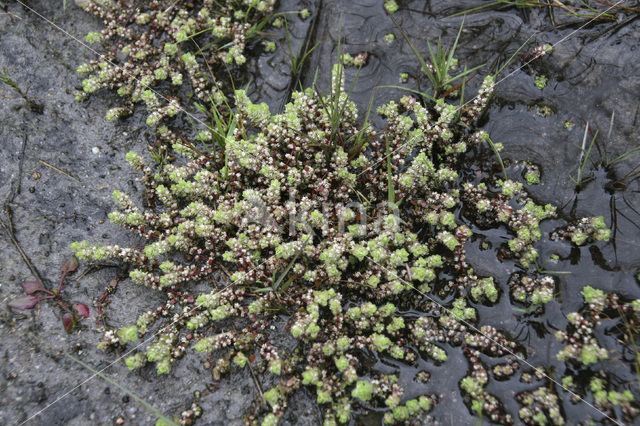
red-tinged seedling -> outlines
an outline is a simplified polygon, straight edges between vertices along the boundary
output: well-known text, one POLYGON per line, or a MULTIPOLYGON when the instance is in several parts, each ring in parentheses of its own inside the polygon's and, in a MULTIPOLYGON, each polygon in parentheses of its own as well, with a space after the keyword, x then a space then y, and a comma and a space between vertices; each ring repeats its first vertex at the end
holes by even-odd
POLYGON ((8 307, 18 310, 28 310, 34 308, 41 300, 52 300, 58 304, 64 311, 62 318, 63 326, 68 333, 72 332, 79 319, 85 319, 89 317, 89 309, 85 304, 78 302, 74 302, 71 309, 61 296, 62 284, 69 273, 76 271, 78 267, 78 262, 76 257, 72 255, 61 267, 62 273, 57 290, 48 290, 40 281, 26 281, 21 284, 24 292, 25 296, 16 297, 8 303, 8 307))
POLYGON ((27 281, 22 283, 22 285, 23 289, 26 294, 30 295, 38 291, 41 291, 46 292, 46 290, 39 281, 27 281))
POLYGON ((74 329, 75 321, 74 315, 68 312, 62 316, 62 321, 64 328, 67 333, 71 333, 74 329))
POLYGON ((8 306, 14 309, 21 310, 31 309, 41 300, 37 296, 29 295, 24 296, 18 297, 8 302, 8 306))
POLYGON ((85 319, 89 317, 89 311, 88 307, 84 304, 79 302, 75 302, 73 305, 73 308, 78 316, 85 319))

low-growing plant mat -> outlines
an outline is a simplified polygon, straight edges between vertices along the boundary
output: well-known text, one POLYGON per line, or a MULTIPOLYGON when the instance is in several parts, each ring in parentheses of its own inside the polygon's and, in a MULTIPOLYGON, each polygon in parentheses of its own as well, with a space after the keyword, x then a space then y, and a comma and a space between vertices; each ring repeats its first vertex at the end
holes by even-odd
MULTIPOLYGON (((628 32, 638 31, 634 20, 613 30, 605 23, 550 32, 543 10, 510 8, 467 15, 455 54, 461 67, 487 64, 464 82, 465 101, 460 102, 462 87, 450 87, 447 100, 429 101, 429 79, 421 73, 419 61, 378 1, 375 7, 324 2, 310 8, 317 29, 300 44, 313 49, 300 81, 309 91, 293 95, 291 106, 262 94, 274 90, 258 72, 246 91, 227 90, 228 101, 218 108, 202 102, 209 115, 185 108, 200 121, 211 123, 210 136, 180 114, 161 118, 177 138, 166 132, 149 157, 144 139, 155 141, 160 127, 143 110, 110 125, 101 121, 106 111, 118 105, 107 90, 93 94, 86 104, 73 103, 73 88, 51 82, 85 63, 59 47, 43 51, 28 31, 38 20, 12 4, 2 16, 17 29, 3 44, 3 69, 12 82, 2 89, 10 102, 5 115, 7 182, 6 240, 7 302, 19 295, 20 282, 32 280, 16 245, 51 289, 73 241, 82 266, 62 290, 63 299, 84 302, 102 325, 80 320, 73 335, 63 334, 60 307, 42 302, 25 316, 4 311, 7 347, 2 385, 11 401, 2 412, 8 422, 22 421, 45 409, 33 422, 64 423, 106 418, 141 423, 156 421, 153 412, 128 402, 128 393, 96 378, 76 387, 93 374, 57 353, 71 352, 164 414, 186 422, 277 421, 284 423, 431 421, 469 423, 475 418, 495 422, 556 423, 607 419, 628 422, 636 416, 636 259, 635 154, 630 135, 638 113, 632 101, 638 92, 628 32), (140 234, 131 238, 107 223, 113 189, 121 208, 109 218, 140 234), (333 85, 328 78, 343 51, 359 58, 361 67, 335 68, 333 85), (526 40, 531 40, 495 80, 483 78, 501 67, 526 40), (381 86, 398 86, 398 73, 405 72, 408 91, 381 86), (539 57, 535 46, 553 45, 551 53, 539 57), (498 37, 507 29, 520 31, 514 40, 498 37), (126 157, 140 173, 132 173, 121 160, 126 157), (43 116, 30 105, 44 104, 43 116)), ((394 16, 423 58, 429 58, 426 40, 451 47, 462 22, 442 12, 400 3, 394 16)), ((275 54, 256 53, 256 64, 292 62, 284 33, 275 54)), ((35 5, 54 19, 86 19, 77 9, 35 5)), ((623 23, 633 11, 615 9, 623 23)), ((99 22, 78 32, 100 31, 99 22)))

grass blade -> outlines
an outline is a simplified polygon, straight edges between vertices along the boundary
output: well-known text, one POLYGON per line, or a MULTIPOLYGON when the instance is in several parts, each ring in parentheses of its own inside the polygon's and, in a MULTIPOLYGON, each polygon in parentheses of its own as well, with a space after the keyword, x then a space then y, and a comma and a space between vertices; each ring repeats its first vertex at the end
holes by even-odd
POLYGON ((498 1, 495 1, 484 5, 472 8, 447 16, 447 18, 451 18, 461 16, 466 16, 464 15, 475 13, 482 10, 498 6, 502 3, 498 1))
MULTIPOLYGON (((460 114, 460 110, 461 112, 464 105, 464 97, 465 91, 466 79, 463 78, 461 88, 460 96, 460 100, 458 110, 458 117, 460 114)), ((465 67, 463 72, 466 76, 467 71, 467 67, 465 63, 465 67)))
POLYGON ((447 59, 447 66, 451 64, 451 62, 453 59, 454 53, 457 47, 460 38, 464 23, 464 18, 463 16, 462 22, 458 31, 456 38, 452 47, 450 51, 449 50, 449 55, 447 59))
POLYGON ((390 205, 395 204, 395 193, 393 185, 392 165, 391 162, 391 155, 389 147, 388 139, 385 137, 386 154, 387 160, 387 167, 388 189, 388 201, 390 205))
POLYGON ((421 92, 417 90, 397 85, 379 85, 381 86, 376 86, 376 88, 392 88, 404 90, 424 97, 432 101, 436 102, 437 100, 435 97, 431 96, 424 92, 421 92))
MULTIPOLYGON (((298 258, 303 251, 310 237, 308 235, 302 245, 283 273, 279 277, 277 281, 272 285, 272 291, 277 292, 281 284, 284 279, 288 274, 292 268, 298 258)), ((292 280, 289 280, 286 284, 282 289, 283 290, 287 288, 290 284, 292 280)))
POLYGON ((499 152, 494 143, 488 135, 486 140, 497 158, 502 170, 505 179, 509 179, 508 178, 504 164, 499 152))
POLYGON ((422 56, 414 45, 409 38, 407 34, 401 27, 392 15, 389 14, 389 16, 393 22, 395 26, 409 45, 419 62, 423 71, 427 76, 431 82, 435 81, 435 77, 431 71, 428 65, 422 56))
POLYGON ((509 65, 516 56, 522 49, 522 48, 526 46, 533 37, 536 34, 534 33, 517 49, 514 53, 498 70, 494 75, 494 78, 498 76, 501 73, 505 67, 509 65))
MULTIPOLYGON (((589 160, 591 151, 593 147, 598 134, 597 130, 592 139, 588 149, 585 154, 584 150, 584 146, 586 139, 586 131, 585 134, 585 138, 583 141, 583 146, 582 150, 581 157, 584 156, 580 167, 578 176, 577 181, 577 185, 580 185, 586 165, 587 161, 589 160)), ((586 130, 588 130, 588 124, 587 122, 586 130)))

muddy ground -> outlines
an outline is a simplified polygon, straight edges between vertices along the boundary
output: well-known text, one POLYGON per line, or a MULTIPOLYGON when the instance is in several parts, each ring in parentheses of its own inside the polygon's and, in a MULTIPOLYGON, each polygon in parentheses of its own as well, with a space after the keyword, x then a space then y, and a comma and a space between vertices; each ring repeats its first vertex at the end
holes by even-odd
MULTIPOLYGON (((168 376, 157 376, 151 367, 131 374, 116 355, 96 349, 101 333, 91 301, 100 296, 108 282, 122 274, 118 268, 89 269, 84 265, 64 284, 65 299, 86 303, 91 309, 91 318, 69 336, 60 322, 61 309, 45 302, 32 311, 12 312, 5 303, 20 293, 20 282, 42 278, 49 288, 57 285, 61 265, 70 255, 69 243, 80 240, 128 243, 131 237, 108 223, 107 214, 114 207, 110 192, 120 188, 135 197, 142 189, 123 157, 131 149, 141 153, 152 135, 140 114, 114 124, 104 121, 104 111, 115 105, 112 93, 101 93, 80 104, 72 94, 81 82, 74 69, 94 56, 74 40, 100 28, 100 22, 69 2, 64 10, 61 1, 31 1, 27 4, 52 23, 14 1, 0 1, 0 66, 30 99, 26 100, 8 85, 0 85, 0 219, 14 231, 0 231, 0 424, 111 424, 121 419, 128 424, 153 424, 156 418, 124 392, 71 360, 65 353, 77 357, 171 417, 190 407, 196 391, 203 392, 199 402, 204 411, 200 424, 238 424, 257 391, 249 374, 234 374, 215 384, 202 366, 203 357, 189 353, 168 376), (11 236, 33 265, 32 273, 11 236)), ((534 198, 558 206, 564 219, 603 214, 615 237, 612 242, 581 249, 555 267, 572 273, 559 275, 561 299, 536 321, 565 326, 563 314, 581 307, 580 288, 587 284, 631 298, 640 298, 640 291, 635 275, 640 264, 640 199, 637 179, 628 175, 640 161, 639 155, 613 163, 606 161, 640 146, 640 22, 631 14, 620 14, 615 22, 595 22, 581 28, 585 20, 574 22, 558 13, 556 25, 570 24, 555 30, 546 9, 507 9, 467 15, 457 57, 470 66, 502 62, 531 36, 531 46, 557 42, 552 54, 531 64, 519 56, 502 76, 485 127, 495 141, 505 144, 504 158, 531 161, 542 168, 541 185, 529 187, 534 198), (577 177, 580 149, 586 122, 600 131, 601 148, 584 170, 591 179, 579 192, 569 177, 577 177), (534 86, 534 75, 545 74, 550 82, 542 91, 534 86)), ((326 85, 329 68, 337 56, 338 38, 347 53, 370 52, 369 61, 359 74, 352 96, 364 110, 374 86, 397 85, 400 71, 410 74, 406 87, 424 89, 416 57, 382 7, 382 0, 283 2, 281 11, 309 7, 313 13, 311 20, 293 19, 294 49, 306 38, 319 43, 303 73, 304 84, 310 84, 317 68, 320 85, 326 85), (397 35, 392 45, 382 41, 388 32, 397 35)), ((393 15, 420 51, 426 56, 426 41, 451 43, 462 19, 446 17, 479 4, 472 1, 399 1, 400 11, 393 15)), ((248 66, 253 101, 266 101, 276 113, 288 99, 291 83, 288 51, 281 35, 274 35, 280 46, 276 53, 252 58, 248 66)), ((439 370, 447 378, 428 385, 427 391, 443 395, 432 416, 441 424, 470 424, 475 420, 461 401, 457 384, 467 369, 464 358, 454 356, 439 370)), ((109 307, 108 323, 115 326, 129 323, 144 309, 158 304, 160 297, 125 280, 118 285, 117 305, 109 307)), ((506 296, 497 306, 479 310, 480 324, 491 324, 514 335, 523 332, 522 343, 532 348, 548 348, 553 335, 537 335, 516 319, 506 296)), ((489 253, 469 249, 480 274, 493 274, 504 290, 511 270, 489 253)), ((296 424, 321 424, 320 411, 304 393, 291 406, 285 421, 296 424)), ((576 419, 599 418, 597 413, 565 401, 565 413, 576 419)), ((375 105, 405 94, 399 89, 376 89, 375 105)), ((517 389, 497 386, 489 390, 506 402, 517 389)), ((531 353, 534 363, 550 363, 546 350, 531 353)), ((513 401, 506 406, 517 417, 517 406, 513 401)), ((357 73, 347 68, 347 84, 357 73)))

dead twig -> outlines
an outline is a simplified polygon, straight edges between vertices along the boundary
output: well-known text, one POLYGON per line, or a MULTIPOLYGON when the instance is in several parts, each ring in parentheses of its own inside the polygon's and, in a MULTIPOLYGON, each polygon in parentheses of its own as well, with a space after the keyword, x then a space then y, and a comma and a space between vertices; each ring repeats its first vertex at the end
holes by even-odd
POLYGON ((28 96, 27 92, 23 91, 15 81, 11 79, 4 69, 0 75, 0 82, 4 83, 8 86, 15 90, 26 102, 29 109, 33 112, 38 114, 42 114, 44 109, 44 104, 38 102, 33 98, 28 96))
POLYGON ((44 165, 68 177, 78 182, 79 183, 81 183, 80 179, 79 179, 60 169, 52 165, 41 159, 39 159, 39 162, 44 165))
POLYGON ((577 12, 573 10, 569 7, 565 5, 558 0, 552 0, 555 5, 560 8, 564 10, 573 15, 577 14, 575 13, 577 12))
POLYGON ((115 264, 97 264, 88 266, 81 274, 73 278, 73 281, 79 281, 83 278, 88 275, 99 271, 103 269, 110 268, 118 268, 121 266, 114 263, 115 264))
POLYGON ((250 361, 246 363, 248 367, 253 381, 256 388, 260 396, 260 400, 264 403, 264 395, 260 384, 251 366, 251 362, 250 361))
POLYGON ((613 4, 609 2, 602 0, 596 0, 597 2, 610 7, 624 10, 629 11, 636 13, 640 13, 640 8, 636 8, 632 7, 624 6, 617 4, 613 4))
POLYGON ((591 37, 588 41, 592 41, 609 33, 613 34, 634 21, 640 17, 640 12, 631 16, 623 21, 618 23, 615 25, 609 27, 604 31, 591 37))
MULTIPOLYGON (((250 359, 252 358, 248 359, 246 363, 255 386, 259 394, 262 405, 265 401, 263 391, 258 379, 251 366, 252 360, 250 359)), ((236 334, 238 333, 234 325, 233 329, 236 334)))
POLYGON ((40 282, 44 284, 44 282, 38 271, 22 248, 16 238, 13 226, 12 219, 11 211, 8 205, 5 205, 5 212, 7 216, 8 225, 0 217, 0 224, 5 230, 10 239, 17 250, 29 268, 34 277, 40 282))
POLYGON ((548 12, 549 18, 553 27, 555 28, 556 26, 554 11, 553 5, 551 4, 550 0, 547 0, 548 8, 548 12))

